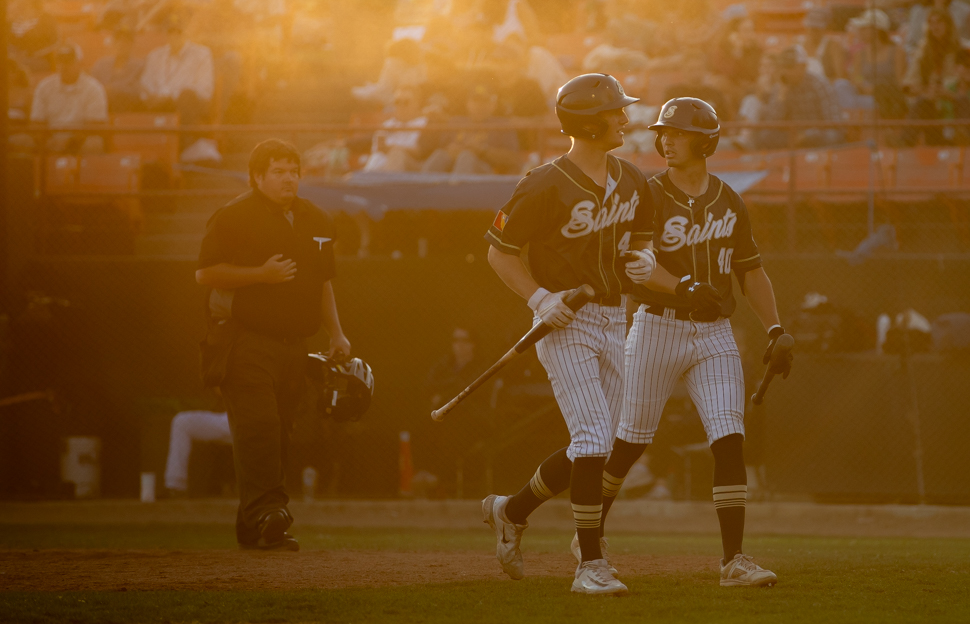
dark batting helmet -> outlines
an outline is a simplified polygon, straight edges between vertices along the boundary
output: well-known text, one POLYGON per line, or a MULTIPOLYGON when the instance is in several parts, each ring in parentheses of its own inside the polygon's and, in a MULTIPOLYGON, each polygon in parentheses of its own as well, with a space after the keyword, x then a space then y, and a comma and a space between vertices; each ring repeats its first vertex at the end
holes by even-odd
POLYGON ((666 127, 675 128, 700 135, 691 142, 692 151, 697 157, 706 158, 714 154, 718 145, 720 126, 716 111, 711 105, 700 99, 688 97, 671 99, 663 105, 656 123, 648 128, 657 131, 656 148, 660 155, 664 157, 664 151, 661 142, 661 129, 666 127))
POLYGON ((374 379, 371 367, 359 358, 353 358, 344 362, 338 362, 321 353, 310 353, 308 359, 307 375, 317 391, 317 410, 323 416, 342 422, 359 420, 370 406, 374 387, 374 379))
POLYGON ((597 73, 581 75, 570 80, 560 88, 557 94, 556 113, 561 123, 562 133, 573 137, 587 139, 596 139, 598 134, 606 130, 607 122, 598 115, 605 111, 623 108, 640 100, 625 94, 619 81, 610 75, 597 73))

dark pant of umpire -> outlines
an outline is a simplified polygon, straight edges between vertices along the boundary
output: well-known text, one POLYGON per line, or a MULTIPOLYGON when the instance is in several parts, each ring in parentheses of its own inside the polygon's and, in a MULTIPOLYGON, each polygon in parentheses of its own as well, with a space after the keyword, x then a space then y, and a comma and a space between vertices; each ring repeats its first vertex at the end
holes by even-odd
POLYGON ((259 539, 258 521, 269 512, 286 508, 289 498, 284 487, 284 475, 292 428, 305 386, 304 372, 307 358, 305 339, 280 340, 241 328, 229 355, 225 379, 221 385, 228 413, 233 442, 233 453, 240 500, 236 525, 237 539, 240 544, 253 544, 259 539))

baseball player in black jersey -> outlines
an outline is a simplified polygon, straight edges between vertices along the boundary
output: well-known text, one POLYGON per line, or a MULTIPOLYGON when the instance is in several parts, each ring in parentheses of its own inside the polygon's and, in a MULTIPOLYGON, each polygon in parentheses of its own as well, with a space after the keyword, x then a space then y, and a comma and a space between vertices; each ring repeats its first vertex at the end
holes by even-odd
MULTIPOLYGON (((723 549, 720 584, 724 586, 769 586, 778 581, 775 574, 758 566, 742 550, 746 493, 746 477, 743 454, 745 391, 740 357, 728 318, 735 308, 731 274, 735 275, 754 312, 767 330, 769 341, 766 364, 778 337, 782 334, 774 294, 753 238, 746 208, 740 196, 717 177, 707 172, 706 160, 716 149, 720 127, 717 115, 710 105, 696 98, 675 98, 663 105, 657 123, 650 127, 658 132, 656 146, 669 168, 648 181, 657 220, 652 237, 636 232, 631 244, 634 249, 654 249, 658 265, 647 284, 635 286, 631 299, 638 305, 626 343, 626 370, 623 408, 613 451, 604 471, 604 517, 631 466, 654 438, 662 412, 676 382, 682 375, 703 423, 715 460, 713 498, 721 529, 723 549)), ((790 359, 783 373, 790 371, 790 359)))
POLYGON ((629 121, 623 108, 639 100, 625 95, 619 82, 606 74, 588 74, 569 80, 557 93, 557 111, 564 133, 573 138, 569 153, 529 172, 519 183, 510 201, 501 209, 487 234, 490 264, 503 281, 534 310, 534 323, 543 322, 557 328, 537 344, 537 355, 546 370, 570 434, 571 444, 544 460, 529 483, 513 496, 488 496, 483 502, 484 519, 497 533, 497 556, 505 572, 515 580, 524 576, 520 542, 529 514, 546 500, 569 488, 576 527, 576 538, 579 561, 571 591, 589 594, 624 594, 627 590, 608 563, 600 527, 603 470, 619 421, 623 384, 623 347, 626 331, 624 295, 636 283, 646 283, 656 263, 652 250, 634 252, 622 259, 632 239, 650 240, 653 234, 653 212, 644 175, 633 165, 608 153, 623 144, 623 128, 629 121), (567 291, 586 283, 593 287, 597 296, 576 313, 562 302, 567 291), (522 255, 527 250, 528 269, 522 255))

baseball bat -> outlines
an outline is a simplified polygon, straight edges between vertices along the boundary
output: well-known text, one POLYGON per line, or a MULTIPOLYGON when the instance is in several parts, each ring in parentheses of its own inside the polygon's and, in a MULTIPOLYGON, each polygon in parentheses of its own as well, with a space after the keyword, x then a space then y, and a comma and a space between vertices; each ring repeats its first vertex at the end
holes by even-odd
POLYGON ((794 340, 792 336, 786 333, 780 336, 776 342, 772 352, 770 360, 763 379, 757 391, 752 397, 752 401, 754 405, 761 405, 769 385, 776 374, 780 363, 788 356, 794 346, 794 340))
MULTIPOLYGON (((507 352, 487 370, 447 403, 438 409, 433 411, 431 415, 433 420, 440 422, 454 407, 487 381, 496 373, 518 355, 527 350, 552 331, 552 327, 544 323, 535 325, 507 352)), ((564 299, 564 303, 573 311, 577 311, 592 299, 595 293, 589 285, 584 284, 569 293, 564 299)))

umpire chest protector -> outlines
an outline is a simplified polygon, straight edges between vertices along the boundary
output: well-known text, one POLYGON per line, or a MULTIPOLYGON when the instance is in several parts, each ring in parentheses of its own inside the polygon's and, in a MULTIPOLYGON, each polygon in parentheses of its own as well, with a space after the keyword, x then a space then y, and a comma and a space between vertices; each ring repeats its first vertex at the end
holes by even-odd
MULTIPOLYGON (((743 201, 737 193, 716 176, 710 175, 707 192, 697 197, 690 197, 671 182, 666 171, 650 179, 648 184, 656 212, 656 230, 653 237, 654 248, 658 263, 675 277, 692 276, 693 280, 710 284, 718 290, 723 298, 721 316, 731 316, 737 304, 733 296, 731 273, 736 273, 742 286, 745 273, 762 265, 760 254, 753 238, 747 211, 743 201)), ((672 294, 660 293, 641 286, 635 286, 632 297, 639 303, 689 310, 690 306, 685 299, 672 294)))
POLYGON ((292 281, 274 284, 255 284, 235 289, 232 295, 231 317, 246 328, 261 334, 283 338, 310 337, 318 331, 322 323, 322 303, 323 285, 334 276, 333 229, 331 219, 321 210, 306 200, 298 198, 291 204, 292 224, 281 208, 257 191, 250 191, 231 201, 210 218, 200 254, 199 268, 225 263, 249 267, 258 267, 277 254, 296 263, 297 273, 292 281))
POLYGON ((530 270, 538 285, 553 292, 576 288, 585 283, 593 287, 598 299, 608 305, 620 305, 619 294, 629 291, 632 285, 624 273, 620 254, 636 238, 650 239, 653 234, 653 208, 643 174, 631 163, 608 154, 609 189, 602 189, 565 156, 532 170, 520 181, 508 203, 500 210, 486 236, 486 240, 500 252, 519 256, 527 245, 530 270))

